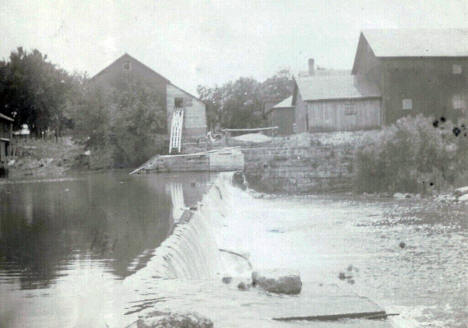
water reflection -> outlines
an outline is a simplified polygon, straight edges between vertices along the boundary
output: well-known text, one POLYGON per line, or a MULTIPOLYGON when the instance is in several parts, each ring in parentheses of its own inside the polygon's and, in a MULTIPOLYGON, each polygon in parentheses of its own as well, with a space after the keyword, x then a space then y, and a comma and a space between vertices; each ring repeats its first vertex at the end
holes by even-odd
POLYGON ((152 251, 165 239, 173 227, 173 216, 178 217, 182 209, 193 204, 200 199, 209 176, 201 174, 128 176, 126 172, 114 172, 84 176, 71 181, 13 184, 0 185, 0 284, 19 282, 18 289, 29 289, 46 288, 57 281, 58 276, 69 274, 67 266, 77 258, 87 258, 91 261, 102 260, 116 279, 122 279, 144 266, 152 255, 152 251))

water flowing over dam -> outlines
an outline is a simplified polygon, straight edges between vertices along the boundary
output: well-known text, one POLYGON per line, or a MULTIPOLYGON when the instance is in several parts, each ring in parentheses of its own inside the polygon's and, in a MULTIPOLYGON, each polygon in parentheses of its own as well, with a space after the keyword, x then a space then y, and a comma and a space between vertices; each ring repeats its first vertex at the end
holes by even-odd
POLYGON ((172 234, 153 252, 153 257, 146 267, 127 279, 131 280, 149 273, 154 277, 169 279, 202 280, 218 278, 223 274, 246 274, 245 270, 250 266, 246 259, 231 252, 221 249, 216 237, 216 232, 220 230, 226 216, 226 212, 233 193, 243 193, 232 185, 232 179, 233 173, 221 173, 207 193, 203 197, 202 201, 190 209, 182 207, 183 203, 177 186, 171 186, 171 193, 176 202, 173 207, 173 212, 179 216, 174 218, 175 223, 172 234))

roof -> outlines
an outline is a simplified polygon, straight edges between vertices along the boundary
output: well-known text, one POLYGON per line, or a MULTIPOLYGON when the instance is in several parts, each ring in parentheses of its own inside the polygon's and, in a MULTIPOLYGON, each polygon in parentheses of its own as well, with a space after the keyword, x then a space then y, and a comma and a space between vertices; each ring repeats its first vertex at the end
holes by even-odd
POLYGON ((368 42, 376 57, 468 57, 468 29, 372 29, 362 31, 362 34, 368 42))
POLYGON ((278 103, 272 107, 273 109, 284 108, 291 108, 295 106, 292 103, 293 97, 291 96, 287 98, 278 103))
POLYGON ((314 76, 295 79, 302 98, 305 101, 311 101, 341 99, 376 98, 381 96, 377 87, 366 80, 364 78, 351 75, 345 76, 314 76))
POLYGON ((143 66, 143 67, 164 80, 168 83, 170 83, 170 81, 166 78, 152 69, 135 58, 126 53, 125 53, 103 69, 93 76, 91 79, 92 80, 94 79, 105 72, 108 68, 112 66, 119 61, 125 59, 131 60, 143 66))
POLYGON ((158 73, 140 61, 130 55, 126 53, 125 53, 103 69, 91 78, 91 80, 93 80, 97 77, 102 74, 110 67, 116 63, 120 60, 126 59, 131 60, 137 63, 142 66, 146 69, 160 78, 162 78, 166 83, 171 85, 177 88, 185 93, 190 96, 202 102, 202 100, 188 92, 173 84, 172 82, 162 75, 158 73))
POLYGON ((14 122, 14 119, 6 115, 0 113, 0 118, 6 120, 13 122, 14 122))

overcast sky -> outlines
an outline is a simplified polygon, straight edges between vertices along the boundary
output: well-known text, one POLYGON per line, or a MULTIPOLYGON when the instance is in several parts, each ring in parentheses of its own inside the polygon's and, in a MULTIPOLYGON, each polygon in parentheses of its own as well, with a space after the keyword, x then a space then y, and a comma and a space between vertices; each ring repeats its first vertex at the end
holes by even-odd
POLYGON ((315 58, 317 65, 328 68, 345 69, 351 68, 360 30, 366 28, 427 28, 468 27, 468 0, 271 0, 267 1, 247 0, 225 0, 217 1, 195 0, 35 0, 0 0, 0 58, 7 58, 12 50, 20 45, 29 50, 35 48, 48 55, 51 61, 70 71, 88 72, 91 77, 125 52, 135 57, 187 91, 194 92, 198 84, 213 86, 244 75, 263 80, 283 68, 289 68, 294 72, 306 70, 307 58, 315 58))

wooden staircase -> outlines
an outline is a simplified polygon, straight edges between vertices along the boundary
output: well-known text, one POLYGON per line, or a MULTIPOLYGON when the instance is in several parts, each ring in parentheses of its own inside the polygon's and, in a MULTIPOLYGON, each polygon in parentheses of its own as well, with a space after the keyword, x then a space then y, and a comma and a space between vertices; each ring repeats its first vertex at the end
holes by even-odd
POLYGON ((169 154, 171 154, 173 150, 175 150, 179 153, 181 152, 182 142, 183 121, 184 115, 184 110, 182 109, 176 109, 173 113, 173 115, 171 123, 171 130, 169 144, 169 154))

